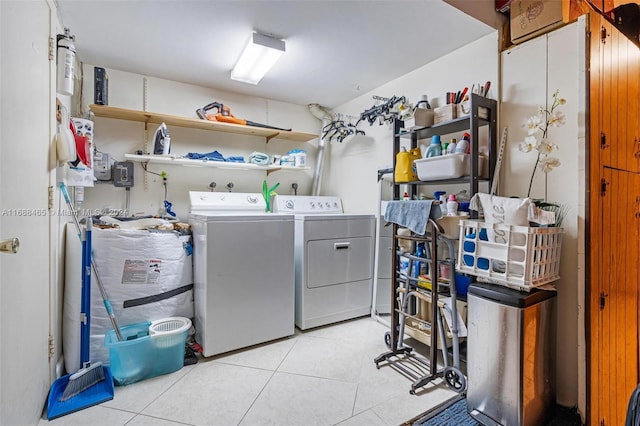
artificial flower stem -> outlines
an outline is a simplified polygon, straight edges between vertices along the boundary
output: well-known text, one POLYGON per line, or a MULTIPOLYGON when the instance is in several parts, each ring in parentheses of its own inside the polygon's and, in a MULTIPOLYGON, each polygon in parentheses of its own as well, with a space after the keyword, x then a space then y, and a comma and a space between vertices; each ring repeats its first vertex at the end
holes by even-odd
POLYGON ((535 163, 529 185, 528 194, 527 192, 527 197, 530 197, 530 194, 532 187, 533 180, 535 175, 536 169, 539 163, 540 157, 540 153, 538 153, 537 159, 535 163))

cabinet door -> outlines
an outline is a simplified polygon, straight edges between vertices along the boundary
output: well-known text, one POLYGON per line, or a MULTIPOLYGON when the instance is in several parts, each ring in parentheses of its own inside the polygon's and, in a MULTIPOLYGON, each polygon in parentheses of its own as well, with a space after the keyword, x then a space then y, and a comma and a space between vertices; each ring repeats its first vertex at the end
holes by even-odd
POLYGON ((638 243, 640 235, 640 195, 640 174, 627 172, 604 167, 603 174, 606 189, 602 193, 601 262, 592 266, 594 282, 591 298, 591 325, 597 327, 597 333, 592 333, 590 378, 591 396, 591 424, 624 425, 628 400, 639 381, 638 352, 638 313, 639 253, 638 243))
POLYGON ((599 108, 592 113, 592 118, 600 123, 600 133, 595 140, 600 144, 601 150, 599 158, 602 165, 629 171, 640 171, 639 109, 640 95, 639 87, 640 79, 640 57, 639 48, 605 19, 600 17, 597 32, 592 31, 592 47, 596 47, 597 56, 593 59, 597 61, 600 69, 592 73, 596 91, 593 95, 598 99, 599 108))

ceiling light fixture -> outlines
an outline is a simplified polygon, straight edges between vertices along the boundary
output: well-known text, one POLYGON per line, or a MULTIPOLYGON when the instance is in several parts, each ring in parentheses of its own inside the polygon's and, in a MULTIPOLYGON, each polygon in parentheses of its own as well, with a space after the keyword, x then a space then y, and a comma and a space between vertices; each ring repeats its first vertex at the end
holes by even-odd
POLYGON ((285 51, 285 41, 255 32, 244 49, 239 59, 231 73, 231 79, 252 84, 257 84, 285 51))

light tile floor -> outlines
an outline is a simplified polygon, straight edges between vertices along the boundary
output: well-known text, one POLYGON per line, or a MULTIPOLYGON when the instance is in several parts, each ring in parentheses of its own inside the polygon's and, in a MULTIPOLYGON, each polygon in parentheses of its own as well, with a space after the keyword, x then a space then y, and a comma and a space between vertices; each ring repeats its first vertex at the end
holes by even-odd
MULTIPOLYGON (((50 422, 43 418, 39 425, 91 425, 128 426, 151 425, 169 426, 174 425, 280 425, 287 426, 334 425, 349 426, 362 425, 373 426, 398 425, 457 395, 440 379, 436 379, 413 395, 409 393, 412 381, 387 365, 376 368, 374 358, 387 350, 383 335, 389 328, 370 317, 366 317, 302 332, 297 330, 294 336, 274 342, 205 359, 171 374, 116 388, 114 400, 61 417, 50 422)), ((420 353, 427 354, 427 347, 413 340, 406 341, 420 353)))

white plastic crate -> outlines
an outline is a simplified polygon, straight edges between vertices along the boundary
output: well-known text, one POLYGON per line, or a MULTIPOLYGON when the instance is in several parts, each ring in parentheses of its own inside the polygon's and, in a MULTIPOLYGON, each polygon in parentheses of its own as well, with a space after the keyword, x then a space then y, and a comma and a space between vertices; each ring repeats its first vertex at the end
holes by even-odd
POLYGON ((457 271, 479 277, 484 281, 502 285, 524 291, 552 282, 560 278, 559 269, 563 229, 555 227, 546 228, 540 227, 513 226, 497 224, 489 224, 473 220, 461 220, 457 265, 457 271))

